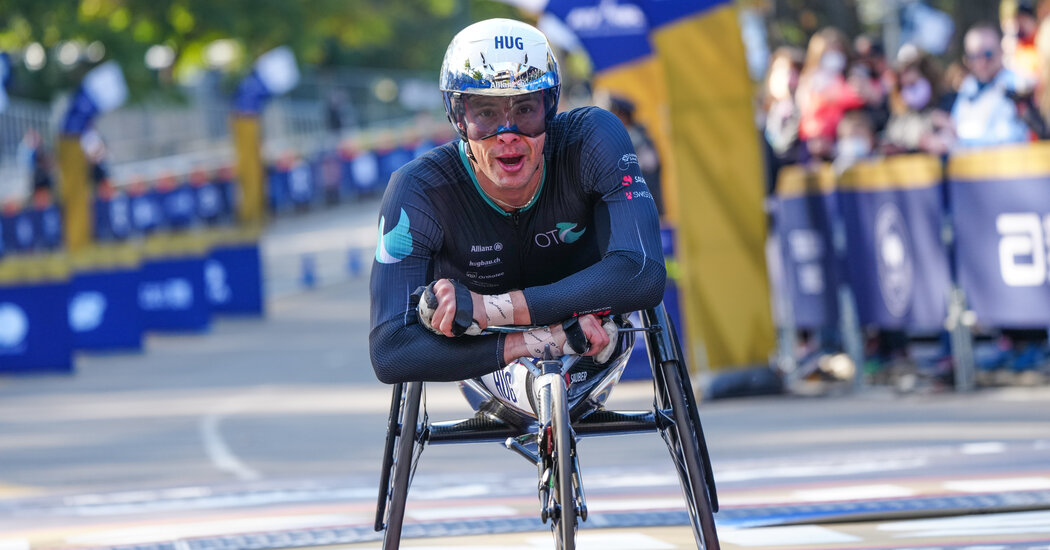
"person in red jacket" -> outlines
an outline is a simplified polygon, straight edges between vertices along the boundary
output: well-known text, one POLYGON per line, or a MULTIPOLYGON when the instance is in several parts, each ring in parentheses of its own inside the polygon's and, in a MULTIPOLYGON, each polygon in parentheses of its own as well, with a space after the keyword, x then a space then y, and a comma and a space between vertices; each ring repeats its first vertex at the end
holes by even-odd
POLYGON ((810 40, 796 95, 800 112, 799 127, 799 136, 812 157, 827 160, 833 156, 837 125, 846 111, 862 108, 874 93, 870 85, 858 78, 847 79, 847 70, 852 59, 848 41, 838 29, 828 27, 817 32, 810 40))

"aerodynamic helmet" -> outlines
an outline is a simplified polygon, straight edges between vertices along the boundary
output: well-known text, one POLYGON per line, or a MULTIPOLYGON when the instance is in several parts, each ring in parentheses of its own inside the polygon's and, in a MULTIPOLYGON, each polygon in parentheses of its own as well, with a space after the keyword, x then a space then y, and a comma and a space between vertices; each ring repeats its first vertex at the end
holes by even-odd
POLYGON ((557 61, 544 34, 531 25, 510 19, 490 19, 467 26, 455 36, 447 49, 441 69, 439 85, 443 95, 447 116, 463 140, 482 139, 506 132, 513 132, 532 137, 542 134, 556 113, 560 87, 560 79, 557 61))

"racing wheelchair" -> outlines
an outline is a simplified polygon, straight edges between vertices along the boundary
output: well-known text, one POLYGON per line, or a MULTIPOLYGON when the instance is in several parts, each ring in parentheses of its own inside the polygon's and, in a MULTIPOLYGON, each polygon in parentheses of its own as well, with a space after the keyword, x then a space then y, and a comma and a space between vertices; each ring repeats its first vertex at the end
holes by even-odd
POLYGON ((587 519, 588 512, 576 446, 577 437, 658 431, 666 443, 679 477, 698 550, 719 550, 713 515, 719 509, 713 474, 695 400, 675 330, 662 304, 640 312, 641 328, 634 328, 626 320, 620 320, 620 345, 613 359, 600 366, 588 357, 569 355, 553 360, 548 353, 544 359, 522 358, 491 374, 459 382, 461 390, 476 413, 471 419, 431 422, 422 404, 423 382, 394 384, 382 465, 375 524, 375 531, 385 531, 383 549, 399 549, 408 491, 419 457, 426 445, 485 442, 500 442, 536 466, 539 476, 540 520, 550 524, 558 550, 574 550, 578 523, 587 519), (623 372, 638 333, 644 335, 654 382, 654 402, 652 411, 606 411, 604 404, 623 372))

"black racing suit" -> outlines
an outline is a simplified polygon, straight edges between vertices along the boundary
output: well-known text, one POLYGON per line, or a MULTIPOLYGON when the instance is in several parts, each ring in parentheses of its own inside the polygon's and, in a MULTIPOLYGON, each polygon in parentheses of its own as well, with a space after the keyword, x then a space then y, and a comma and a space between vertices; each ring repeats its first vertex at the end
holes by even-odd
POLYGON ((476 377, 503 368, 504 334, 448 338, 432 333, 419 323, 411 295, 416 288, 440 278, 453 278, 480 294, 502 294, 519 288, 524 293, 534 325, 550 325, 583 313, 623 313, 655 306, 662 299, 665 277, 656 206, 643 178, 627 132, 613 114, 590 106, 556 115, 548 128, 544 150, 545 169, 539 192, 531 204, 511 214, 500 209, 481 191, 466 156, 463 142, 450 142, 405 165, 393 175, 382 202, 376 256, 371 275, 370 357, 378 379, 386 384, 408 381, 453 381, 476 377))

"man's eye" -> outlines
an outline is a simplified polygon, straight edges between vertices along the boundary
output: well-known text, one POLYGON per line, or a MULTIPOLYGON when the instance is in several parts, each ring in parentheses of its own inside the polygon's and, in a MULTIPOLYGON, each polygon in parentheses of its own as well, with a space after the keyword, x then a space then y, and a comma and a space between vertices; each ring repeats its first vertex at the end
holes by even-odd
POLYGON ((482 109, 477 112, 477 116, 483 118, 489 118, 495 116, 495 110, 488 108, 482 109))

